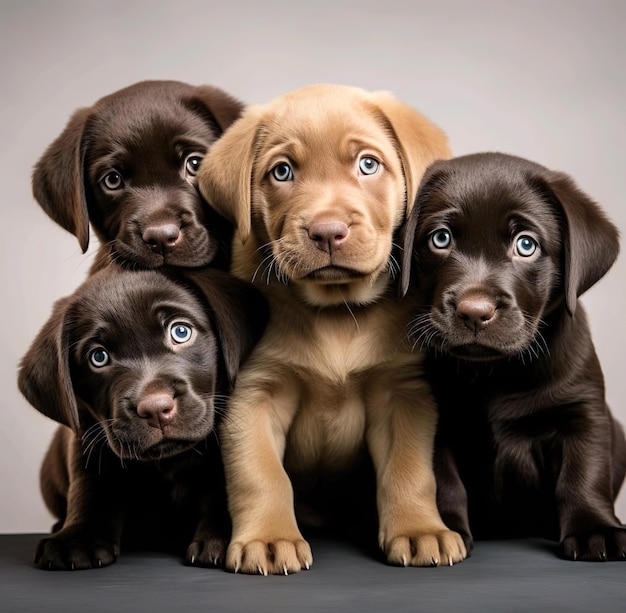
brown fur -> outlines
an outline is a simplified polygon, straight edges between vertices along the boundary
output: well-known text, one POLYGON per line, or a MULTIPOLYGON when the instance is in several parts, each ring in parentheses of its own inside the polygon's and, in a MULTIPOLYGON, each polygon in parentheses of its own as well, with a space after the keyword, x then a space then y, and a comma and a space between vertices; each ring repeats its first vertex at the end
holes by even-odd
POLYGON ((243 105, 225 92, 213 86, 196 86, 174 81, 142 81, 101 98, 93 106, 79 109, 73 114, 63 132, 52 142, 36 165, 33 174, 33 191, 35 198, 52 220, 76 236, 83 251, 88 248, 90 223, 101 244, 91 271, 104 267, 111 260, 134 267, 153 268, 161 266, 199 267, 210 263, 222 267, 228 267, 228 246, 233 231, 201 198, 196 188, 194 167, 223 132, 241 113, 243 105), (107 189, 111 176, 120 181, 118 189, 107 189))
POLYGON ((439 509, 447 525, 463 534, 468 549, 476 537, 543 535, 559 541, 560 554, 567 559, 591 560, 626 559, 626 533, 614 513, 614 501, 626 473, 626 444, 621 426, 614 420, 605 401, 603 377, 584 310, 577 298, 596 283, 610 268, 618 254, 618 232, 601 210, 568 176, 515 156, 485 152, 434 164, 427 172, 407 226, 403 271, 405 287, 413 270, 412 286, 422 294, 423 305, 414 321, 414 339, 430 352, 426 365, 441 411, 436 448, 436 467, 439 509))
POLYGON ((19 374, 19 388, 36 410, 63 424, 57 431, 41 468, 41 488, 47 506, 59 520, 51 536, 40 541, 35 561, 40 568, 68 570, 101 567, 115 562, 123 537, 153 547, 185 539, 187 564, 212 565, 222 561, 229 530, 219 452, 212 436, 241 363, 262 331, 266 314, 265 300, 257 290, 224 272, 208 269, 185 272, 175 281, 156 271, 130 271, 111 266, 95 273, 70 296, 57 302, 52 314, 23 359, 19 374), (171 327, 182 322, 192 331, 188 339, 177 343, 171 327), (100 358, 105 350, 111 360, 97 369, 90 361, 94 355, 100 358))
POLYGON ((221 432, 233 533, 226 560, 228 569, 250 573, 291 573, 309 567, 313 558, 295 520, 293 482, 297 497, 299 483, 346 472, 369 450, 376 474, 380 545, 390 563, 405 565, 453 564, 466 557, 461 537, 447 530, 437 513, 431 455, 437 413, 427 384, 412 374, 421 369, 421 359, 406 342, 405 330, 412 308, 410 299, 400 304, 391 288, 395 264, 391 258, 393 233, 402 222, 424 170, 431 161, 450 156, 445 136, 424 117, 387 94, 334 85, 316 85, 291 92, 264 106, 250 108, 205 158, 198 177, 199 187, 209 202, 236 225, 232 271, 240 278, 254 281, 267 295, 271 313, 267 331, 241 373, 221 432), (271 171, 286 162, 293 170, 293 181, 278 181, 271 171), (381 163, 376 173, 364 174, 358 167, 365 155, 381 163))

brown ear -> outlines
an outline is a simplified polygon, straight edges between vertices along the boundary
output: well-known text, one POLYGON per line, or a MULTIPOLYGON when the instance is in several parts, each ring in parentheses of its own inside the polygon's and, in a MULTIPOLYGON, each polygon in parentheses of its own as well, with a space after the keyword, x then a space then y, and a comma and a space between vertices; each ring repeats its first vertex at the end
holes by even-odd
POLYGON ((209 85, 202 85, 194 88, 192 98, 201 103, 210 113, 214 119, 222 134, 233 123, 240 117, 244 107, 243 103, 224 91, 216 87, 209 85))
POLYGON ((227 273, 214 269, 207 268, 203 269, 186 269, 180 272, 183 278, 193 284, 205 299, 209 306, 216 326, 228 382, 233 386, 241 365, 261 337, 266 325, 269 315, 267 303, 262 293, 250 284, 240 280, 227 273))
POLYGON ((83 180, 84 166, 84 153, 81 146, 85 125, 91 113, 91 108, 81 108, 74 113, 63 131, 48 147, 34 168, 32 179, 33 196, 52 220, 77 237, 83 253, 87 250, 89 242, 89 220, 83 180))
POLYGON ((18 386, 21 392, 34 408, 52 419, 77 431, 79 427, 79 420, 76 400, 69 371, 69 340, 65 328, 66 313, 71 300, 68 297, 55 302, 51 316, 39 332, 26 354, 22 359, 18 375, 18 386))
POLYGON ((260 107, 249 107, 244 113, 211 148, 202 163, 197 178, 200 191, 207 203, 235 226, 242 242, 246 241, 250 233, 251 223, 251 184, 257 136, 262 112, 260 107))
POLYGON ((405 176, 407 194, 406 199, 407 215, 414 203, 419 185, 423 175, 430 164, 437 160, 450 159, 451 153, 447 138, 444 132, 424 116, 409 106, 399 101, 387 91, 371 92, 370 98, 378 107, 390 124, 395 138, 398 144, 398 149, 405 176))
POLYGON ((564 239, 564 276, 566 307, 570 315, 574 314, 578 297, 602 278, 614 263, 619 252, 619 234, 617 229, 609 220, 601 209, 593 200, 580 190, 572 179, 564 173, 547 170, 540 178, 549 192, 555 197, 560 207, 565 224, 564 239))
POLYGON ((399 232, 397 241, 402 251, 400 258, 400 263, 401 273, 399 285, 399 296, 404 297, 408 290, 410 283, 413 260, 413 252, 418 220, 423 204, 437 188, 442 180, 445 180, 446 173, 440 164, 434 162, 426 171, 419 186, 415 201, 409 212, 406 220, 399 232))

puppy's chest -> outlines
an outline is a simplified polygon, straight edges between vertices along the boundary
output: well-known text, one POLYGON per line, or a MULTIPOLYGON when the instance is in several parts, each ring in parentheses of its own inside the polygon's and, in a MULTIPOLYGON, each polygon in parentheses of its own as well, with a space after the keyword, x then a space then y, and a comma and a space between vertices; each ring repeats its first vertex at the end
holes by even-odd
POLYGON ((288 434, 285 464, 291 471, 305 471, 314 469, 341 470, 351 466, 361 455, 364 449, 368 418, 369 391, 374 381, 386 381, 389 375, 403 368, 414 368, 417 377, 420 357, 411 353, 405 341, 403 313, 392 309, 389 314, 381 311, 382 317, 346 318, 342 321, 317 320, 310 334, 291 344, 289 368, 300 389, 298 406, 288 434))
POLYGON ((410 318, 409 311, 391 300, 360 311, 330 312, 317 313, 303 324, 301 315, 295 318, 295 326, 290 320, 290 314, 286 311, 279 314, 273 326, 281 331, 272 336, 274 341, 278 340, 280 359, 304 381, 316 381, 318 388, 344 385, 346 381, 360 377, 369 370, 383 367, 401 357, 412 353, 407 340, 407 329, 410 318))

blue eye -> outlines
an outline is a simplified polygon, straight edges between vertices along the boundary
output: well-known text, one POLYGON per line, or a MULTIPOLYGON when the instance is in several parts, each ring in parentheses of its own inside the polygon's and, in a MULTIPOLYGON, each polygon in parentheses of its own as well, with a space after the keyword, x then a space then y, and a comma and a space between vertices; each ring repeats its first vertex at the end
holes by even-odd
POLYGON ((366 175, 371 175, 376 173, 379 167, 379 162, 375 158, 367 156, 363 156, 359 161, 359 168, 362 173, 366 175))
POLYGON ((107 365, 110 361, 110 357, 107 351, 103 347, 98 347, 92 351, 89 355, 89 359, 91 364, 96 368, 101 368, 107 365))
POLYGON ((103 183, 106 189, 113 191, 122 188, 124 184, 123 179, 121 174, 116 171, 111 171, 102 179, 102 183, 103 183))
POLYGON ((442 250, 446 249, 450 246, 452 239, 451 233, 445 229, 440 229, 431 234, 431 243, 435 249, 442 250))
POLYGON ((169 330, 170 337, 174 343, 178 344, 182 344, 187 342, 191 339, 192 333, 192 328, 188 325, 184 323, 180 322, 176 322, 171 324, 169 330))
POLYGON ((197 153, 192 153, 186 157, 184 164, 186 174, 190 176, 195 176, 198 171, 204 155, 197 153))
POLYGON ((288 163, 282 162, 273 167, 271 171, 272 174, 275 179, 280 182, 291 181, 294 177, 292 168, 288 163))
POLYGON ((515 253, 522 257, 529 257, 535 254, 538 248, 537 242, 531 237, 527 235, 521 235, 516 239, 515 244, 515 253))

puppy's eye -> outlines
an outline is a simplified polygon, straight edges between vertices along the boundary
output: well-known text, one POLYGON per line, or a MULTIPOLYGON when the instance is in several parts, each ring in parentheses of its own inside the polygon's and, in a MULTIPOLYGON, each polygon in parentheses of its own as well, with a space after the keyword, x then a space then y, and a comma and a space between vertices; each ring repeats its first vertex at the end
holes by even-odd
POLYGON ((98 369, 108 365, 110 361, 110 357, 107 351, 103 347, 98 347, 90 352, 89 357, 90 362, 92 366, 98 369))
POLYGON ((446 249, 450 246, 452 239, 451 233, 445 229, 441 229, 434 232, 431 236, 431 243, 434 248, 440 250, 446 249))
POLYGON ((288 163, 282 162, 272 168, 270 172, 275 179, 280 182, 292 181, 294 177, 292 168, 288 163))
POLYGON ((188 324, 181 322, 175 322, 170 325, 169 331, 170 337, 173 342, 177 344, 181 344, 186 343, 191 339, 192 335, 192 328, 188 324))
POLYGON ((538 248, 537 242, 531 237, 527 235, 521 235, 516 239, 515 244, 515 253, 522 257, 529 257, 535 254, 538 248))
POLYGON ((371 175, 376 173, 379 167, 379 162, 375 158, 367 156, 363 156, 359 161, 359 168, 362 173, 366 175, 371 175))
POLYGON ((185 159, 184 165, 185 171, 188 176, 196 176, 203 158, 204 156, 199 153, 195 152, 188 155, 185 159))
POLYGON ((111 171, 103 178, 102 182, 105 188, 112 191, 117 190, 122 188, 124 184, 122 175, 116 171, 111 171))

